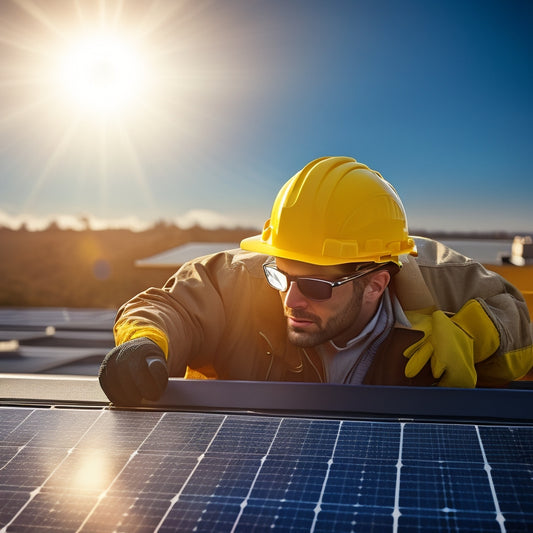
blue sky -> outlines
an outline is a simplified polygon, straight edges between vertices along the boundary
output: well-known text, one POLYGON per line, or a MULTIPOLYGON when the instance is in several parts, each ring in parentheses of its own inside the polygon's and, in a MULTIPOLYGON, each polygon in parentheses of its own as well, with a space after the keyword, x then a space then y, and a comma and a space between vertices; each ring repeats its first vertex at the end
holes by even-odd
POLYGON ((0 224, 14 224, 27 219, 45 220, 53 216, 89 216, 100 221, 167 220, 262 226, 280 186, 310 160, 325 155, 349 155, 380 171, 397 189, 407 210, 411 229, 533 232, 532 125, 533 4, 528 0, 328 0, 115 1, 49 0, 45 3, 4 0, 0 7, 0 224), (91 109, 58 81, 58 66, 81 35, 104 31, 132 43, 142 68, 140 77, 129 83, 131 101, 119 95, 120 108, 91 109))

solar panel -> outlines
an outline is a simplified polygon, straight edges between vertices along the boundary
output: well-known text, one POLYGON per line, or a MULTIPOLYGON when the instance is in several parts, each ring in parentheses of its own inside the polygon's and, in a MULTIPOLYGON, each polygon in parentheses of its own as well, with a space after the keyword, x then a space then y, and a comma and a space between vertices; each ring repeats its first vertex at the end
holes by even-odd
POLYGON ((244 414, 61 408, 51 409, 4 406, 0 410, 0 531, 247 531, 409 531, 426 530, 527 531, 533 523, 533 427, 529 425, 463 424, 432 422, 360 420, 244 414))
POLYGON ((142 267, 178 267, 193 259, 227 250, 239 249, 239 242, 191 242, 168 250, 150 257, 135 261, 135 266, 142 267))
POLYGON ((66 328, 73 327, 77 329, 111 329, 116 311, 108 309, 85 309, 63 308, 0 308, 0 324, 3 326, 17 326, 24 325, 27 327, 40 327, 53 326, 57 328, 66 328))
POLYGON ((17 309, 19 308, 0 309, 0 372, 13 373, 57 373, 95 376, 105 355, 114 345, 112 329, 115 311, 106 309, 37 308, 17 309))

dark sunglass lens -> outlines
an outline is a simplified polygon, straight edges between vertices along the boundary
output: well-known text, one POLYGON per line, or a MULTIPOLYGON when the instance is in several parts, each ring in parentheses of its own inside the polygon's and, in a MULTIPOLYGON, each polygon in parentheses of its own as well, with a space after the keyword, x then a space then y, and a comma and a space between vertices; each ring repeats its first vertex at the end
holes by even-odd
POLYGON ((332 287, 327 283, 319 281, 320 280, 304 279, 301 278, 297 280, 298 287, 302 294, 307 297, 314 300, 325 300, 330 298, 332 293, 332 287))

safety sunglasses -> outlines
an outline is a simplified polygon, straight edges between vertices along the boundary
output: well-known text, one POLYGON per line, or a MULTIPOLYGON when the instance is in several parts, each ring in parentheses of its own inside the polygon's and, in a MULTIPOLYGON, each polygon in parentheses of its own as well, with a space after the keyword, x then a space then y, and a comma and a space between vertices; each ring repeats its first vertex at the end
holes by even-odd
POLYGON ((362 266, 361 269, 352 275, 343 277, 333 281, 326 280, 307 277, 291 276, 277 268, 274 261, 262 265, 267 281, 271 287, 279 291, 283 292, 287 291, 290 285, 294 280, 299 290, 307 299, 318 301, 322 301, 331 298, 333 288, 344 284, 364 276, 381 268, 384 264, 374 264, 374 266, 366 269, 362 266))

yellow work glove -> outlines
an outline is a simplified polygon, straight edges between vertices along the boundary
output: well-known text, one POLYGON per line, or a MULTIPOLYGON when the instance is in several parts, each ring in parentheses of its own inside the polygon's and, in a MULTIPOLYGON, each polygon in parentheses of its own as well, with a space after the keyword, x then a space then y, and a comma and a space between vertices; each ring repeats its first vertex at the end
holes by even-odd
POLYGON ((451 318, 441 311, 436 311, 429 315, 418 312, 406 312, 413 328, 424 332, 424 337, 419 341, 405 350, 403 355, 409 359, 405 369, 406 377, 412 378, 420 372, 427 362, 431 361, 432 373, 436 380, 440 378, 439 385, 446 387, 458 387, 471 388, 476 386, 477 378, 475 363, 484 360, 495 352, 499 346, 499 335, 496 328, 478 301, 470 300, 451 318))

